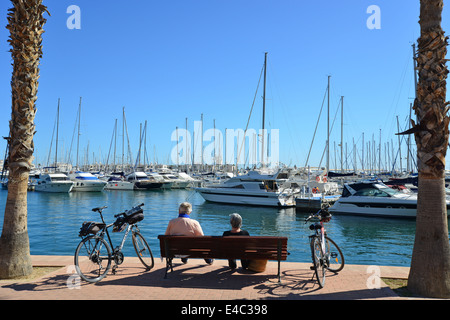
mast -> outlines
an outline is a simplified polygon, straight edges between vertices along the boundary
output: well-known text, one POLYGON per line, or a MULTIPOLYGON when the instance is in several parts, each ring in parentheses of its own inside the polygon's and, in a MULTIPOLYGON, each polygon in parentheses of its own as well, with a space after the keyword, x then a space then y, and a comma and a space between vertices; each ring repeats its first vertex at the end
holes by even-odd
POLYGON ((267 60, 267 52, 265 52, 264 67, 264 76, 263 95, 263 106, 262 125, 262 140, 261 157, 261 161, 263 167, 264 165, 264 148, 265 128, 265 111, 266 91, 266 80, 267 60))
POLYGON ((81 105, 82 97, 80 97, 79 107, 78 114, 78 126, 77 143, 77 151, 76 166, 79 171, 78 155, 79 153, 79 145, 80 129, 81 109, 81 105))
POLYGON ((344 98, 345 97, 341 96, 341 170, 342 174, 344 172, 343 165, 343 102, 344 98))
POLYGON ((55 173, 57 169, 57 163, 58 145, 58 140, 59 122, 59 114, 60 102, 60 98, 58 98, 57 114, 57 118, 56 135, 56 143, 55 160, 55 173))
POLYGON ((326 158, 326 165, 327 175, 329 171, 329 162, 330 158, 329 145, 330 125, 330 84, 330 80, 331 76, 328 76, 328 98, 327 117, 327 133, 326 158))
POLYGON ((125 120, 125 110, 124 112, 125 107, 123 107, 123 112, 122 129, 122 172, 125 173, 124 164, 124 133, 125 123, 124 118, 125 120))

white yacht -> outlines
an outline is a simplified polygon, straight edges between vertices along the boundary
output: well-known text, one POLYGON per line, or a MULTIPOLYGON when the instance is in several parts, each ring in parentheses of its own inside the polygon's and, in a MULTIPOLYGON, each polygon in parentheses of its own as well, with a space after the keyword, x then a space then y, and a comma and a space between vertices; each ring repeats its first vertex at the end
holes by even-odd
POLYGON ((264 174, 251 170, 248 174, 234 177, 220 184, 216 184, 194 189, 207 201, 222 203, 247 205, 284 207, 295 206, 295 197, 292 191, 288 188, 284 189, 278 186, 284 181, 277 178, 278 173, 272 175, 264 174))
POLYGON ((296 208, 299 210, 304 210, 309 211, 313 210, 317 211, 321 209, 324 203, 332 204, 340 198, 341 194, 338 183, 325 180, 327 179, 322 179, 322 176, 318 176, 314 179, 308 178, 298 174, 294 174, 289 176, 288 180, 282 185, 293 190, 296 194, 296 208))
POLYGON ((73 189, 74 182, 69 179, 66 174, 60 173, 48 173, 40 176, 38 180, 34 183, 34 191, 44 192, 61 193, 68 193, 73 189))
POLYGON ((69 179, 74 182, 72 191, 81 192, 98 192, 103 191, 107 183, 107 182, 101 180, 89 172, 77 171, 71 171, 68 175, 69 179))
MULTIPOLYGON (((343 214, 369 216, 388 217, 392 217, 415 218, 417 211, 417 194, 413 193, 406 193, 400 192, 389 187, 380 181, 369 181, 367 182, 360 182, 349 184, 345 184, 343 190, 341 197, 334 204, 329 210, 333 214, 343 214)), ((450 202, 447 200, 447 210, 450 209, 450 202)))
POLYGON ((107 183, 104 190, 134 190, 134 183, 126 180, 123 172, 114 172, 110 174, 109 174, 107 178, 107 183))
POLYGON ((170 179, 167 179, 163 176, 157 172, 153 172, 153 171, 151 172, 146 172, 147 176, 151 179, 153 179, 161 183, 162 183, 161 189, 171 189, 174 183, 175 182, 170 181, 170 179))
POLYGON ((176 189, 184 189, 188 187, 190 185, 191 181, 184 179, 178 176, 173 173, 162 172, 158 174, 163 177, 164 180, 171 183, 171 188, 176 189))
POLYGON ((143 190, 160 189, 163 185, 163 183, 154 179, 149 178, 144 172, 137 171, 130 174, 126 178, 128 182, 132 182, 134 185, 134 190, 143 190))

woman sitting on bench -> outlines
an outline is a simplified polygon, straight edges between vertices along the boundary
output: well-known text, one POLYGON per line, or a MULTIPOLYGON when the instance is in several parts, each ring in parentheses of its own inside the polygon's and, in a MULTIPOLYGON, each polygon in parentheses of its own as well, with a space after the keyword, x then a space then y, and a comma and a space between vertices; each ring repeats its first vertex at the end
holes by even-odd
MULTIPOLYGON (((229 231, 225 231, 222 236, 249 236, 249 234, 246 230, 242 230, 241 228, 242 224, 242 218, 239 214, 235 213, 234 213, 230 215, 230 222, 232 229, 229 231)), ((237 267, 236 260, 231 259, 227 261, 231 269, 235 269, 237 267)), ((243 269, 247 269, 250 261, 248 260, 241 260, 241 264, 243 269)))

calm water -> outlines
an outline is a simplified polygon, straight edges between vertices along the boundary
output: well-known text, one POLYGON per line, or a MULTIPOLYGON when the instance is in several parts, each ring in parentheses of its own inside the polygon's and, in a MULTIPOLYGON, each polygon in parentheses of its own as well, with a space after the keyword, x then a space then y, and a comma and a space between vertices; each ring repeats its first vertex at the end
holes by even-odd
MULTIPOLYGON (((104 212, 104 218, 107 223, 114 221, 113 215, 130 208, 134 205, 144 202, 145 219, 138 225, 150 245, 155 257, 159 257, 159 241, 156 236, 164 233, 169 220, 177 216, 179 202, 188 201, 193 204, 192 217, 201 223, 205 235, 220 235, 229 228, 229 214, 237 211, 243 218, 243 228, 252 235, 269 236, 288 236, 288 261, 299 262, 310 262, 310 253, 308 235, 310 235, 309 224, 303 224, 308 213, 296 213, 295 209, 286 209, 224 205, 205 202, 200 195, 190 190, 169 190, 165 191, 106 191, 98 193, 85 192, 64 194, 53 194, 34 192, 28 192, 28 225, 31 255, 73 255, 79 241, 78 232, 83 221, 100 221, 99 214, 90 210, 94 207, 108 205, 104 212)), ((348 216, 333 216, 331 222, 327 224, 328 235, 340 245, 348 264, 369 264, 399 266, 409 266, 414 241, 415 221, 377 218, 368 218, 348 216)), ((0 226, 3 226, 3 217, 7 194, 7 190, 0 190, 0 226)), ((125 245, 125 255, 135 255, 130 236, 125 245)), ((119 245, 123 233, 114 233, 112 238, 115 246, 119 245)))

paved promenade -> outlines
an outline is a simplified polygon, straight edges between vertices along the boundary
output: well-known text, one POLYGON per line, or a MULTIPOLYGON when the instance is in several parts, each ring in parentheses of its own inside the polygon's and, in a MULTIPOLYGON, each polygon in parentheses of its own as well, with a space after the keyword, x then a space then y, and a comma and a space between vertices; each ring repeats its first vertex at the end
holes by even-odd
POLYGON ((190 259, 186 265, 182 264, 179 259, 175 259, 174 272, 168 274, 168 278, 164 280, 165 262, 155 256, 155 267, 147 272, 136 258, 127 256, 115 275, 110 274, 97 284, 90 284, 80 281, 73 267, 73 256, 32 256, 34 266, 61 266, 56 271, 36 279, 24 281, 0 280, 0 300, 137 300, 141 299, 152 300, 261 300, 383 300, 403 300, 382 281, 378 277, 408 278, 409 267, 372 267, 356 265, 346 265, 340 273, 327 275, 325 287, 320 290, 308 263, 281 262, 281 284, 277 278, 277 261, 270 261, 264 273, 254 273, 237 268, 234 272, 228 268, 226 260, 215 260, 214 265, 207 265, 201 259, 190 259))

